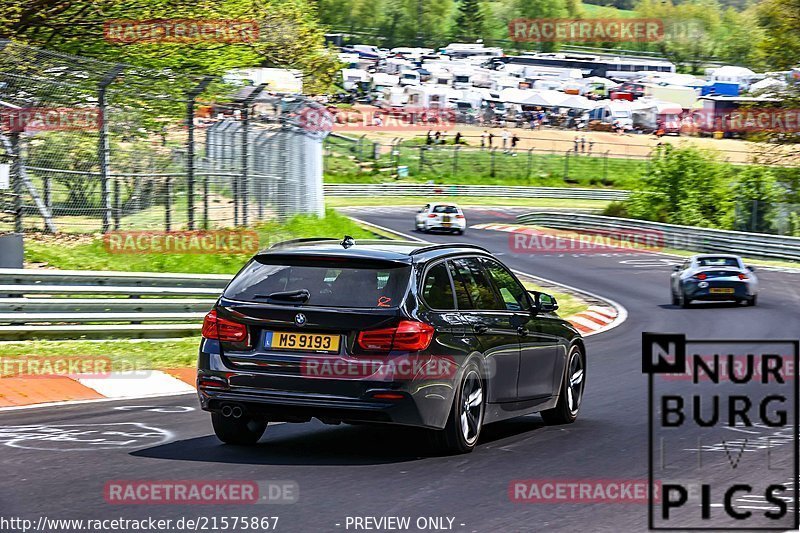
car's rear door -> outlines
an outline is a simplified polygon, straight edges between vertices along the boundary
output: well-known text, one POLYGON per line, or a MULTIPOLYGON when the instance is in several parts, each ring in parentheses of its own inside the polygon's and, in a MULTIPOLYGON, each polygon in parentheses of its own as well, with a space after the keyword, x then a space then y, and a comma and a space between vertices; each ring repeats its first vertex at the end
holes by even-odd
POLYGON ((478 341, 480 350, 483 354, 490 384, 488 388, 488 403, 515 401, 517 395, 517 382, 520 360, 520 354, 517 327, 513 319, 513 314, 502 310, 504 306, 477 257, 465 257, 448 260, 455 284, 459 310, 471 328, 478 341))
POLYGON ((553 394, 554 388, 558 386, 556 376, 559 369, 559 340, 547 326, 546 320, 531 314, 531 303, 526 290, 509 270, 493 259, 481 258, 481 262, 500 295, 506 311, 511 316, 512 325, 516 327, 520 349, 520 364, 517 385, 517 400, 524 400, 547 397, 553 394))

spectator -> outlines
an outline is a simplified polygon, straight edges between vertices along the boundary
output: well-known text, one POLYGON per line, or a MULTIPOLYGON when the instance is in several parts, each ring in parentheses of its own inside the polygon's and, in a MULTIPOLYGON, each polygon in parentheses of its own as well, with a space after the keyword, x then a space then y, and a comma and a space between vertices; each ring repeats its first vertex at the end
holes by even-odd
POLYGON ((587 143, 585 136, 582 136, 581 139, 581 152, 584 153, 586 152, 586 141, 587 143))
POLYGON ((588 154, 591 154, 593 150, 593 147, 594 143, 593 139, 590 139, 588 145, 588 154))
POLYGON ((502 133, 502 146, 504 151, 506 151, 509 145, 510 138, 510 134, 508 130, 504 129, 502 133))
MULTIPOLYGON (((519 138, 516 134, 513 134, 511 138, 511 148, 512 152, 515 151, 517 143, 518 143, 520 139, 519 138)), ((515 153, 512 155, 516 155, 515 153)))
POLYGON ((431 131, 430 130, 427 132, 426 139, 426 145, 431 145, 433 142, 431 131))
POLYGON ((577 153, 579 152, 579 142, 580 144, 579 137, 577 136, 575 136, 574 141, 574 152, 577 153))
POLYGON ((437 130, 435 134, 434 135, 434 140, 435 144, 440 144, 441 142, 441 132, 437 130))
POLYGON ((486 146, 486 142, 488 137, 488 133, 485 129, 481 134, 481 148, 483 148, 486 146))
POLYGON ((456 133, 454 141, 454 144, 457 145, 461 144, 461 133, 460 131, 456 133))
POLYGON ((490 149, 492 148, 494 135, 490 132, 488 135, 488 146, 490 149))

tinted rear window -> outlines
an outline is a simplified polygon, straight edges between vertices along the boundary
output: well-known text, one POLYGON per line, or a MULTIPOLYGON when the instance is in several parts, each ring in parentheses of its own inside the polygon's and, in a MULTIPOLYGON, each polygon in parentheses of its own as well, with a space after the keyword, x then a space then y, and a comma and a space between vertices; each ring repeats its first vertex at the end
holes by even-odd
POLYGON ((409 282, 410 267, 405 265, 383 264, 361 264, 357 262, 293 260, 260 259, 251 261, 236 277, 224 292, 224 297, 240 301, 311 306, 368 308, 387 307, 397 307, 402 300, 409 282), (294 301, 268 297, 276 292, 297 291, 306 289, 310 295, 307 301, 294 301))
POLYGON ((454 206, 450 206, 438 205, 433 208, 433 212, 436 213, 447 213, 451 214, 454 213, 458 213, 458 208, 454 206))
POLYGON ((739 263, 736 258, 724 257, 706 257, 704 258, 700 258, 697 260, 698 266, 704 267, 707 266, 725 266, 738 267, 739 263))

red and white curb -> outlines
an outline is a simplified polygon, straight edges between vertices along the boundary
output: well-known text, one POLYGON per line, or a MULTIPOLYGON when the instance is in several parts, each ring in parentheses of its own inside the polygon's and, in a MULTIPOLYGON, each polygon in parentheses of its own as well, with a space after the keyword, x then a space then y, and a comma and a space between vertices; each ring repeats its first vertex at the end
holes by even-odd
POLYGON ((611 328, 615 323, 620 314, 613 307, 590 305, 587 310, 567 317, 566 320, 573 324, 584 336, 596 334, 611 328))

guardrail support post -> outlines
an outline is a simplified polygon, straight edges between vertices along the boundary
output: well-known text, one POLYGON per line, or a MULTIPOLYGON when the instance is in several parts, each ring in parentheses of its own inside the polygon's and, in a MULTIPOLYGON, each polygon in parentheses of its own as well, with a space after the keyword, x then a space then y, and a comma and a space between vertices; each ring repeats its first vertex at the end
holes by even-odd
POLYGON ((120 202, 120 189, 119 180, 115 178, 113 181, 113 220, 114 224, 113 226, 115 231, 120 231, 120 219, 121 215, 120 210, 121 207, 120 202))
POLYGON ((10 177, 14 201, 14 223, 15 233, 22 234, 24 229, 23 218, 22 176, 21 175, 21 160, 19 142, 19 132, 13 131, 9 134, 11 146, 11 156, 10 177))
POLYGON ((532 166, 532 155, 534 148, 530 148, 527 152, 527 162, 526 179, 529 179, 530 177, 532 166))
POLYGON ((490 150, 490 177, 494 178, 495 176, 495 167, 496 153, 496 149, 492 148, 490 150))

